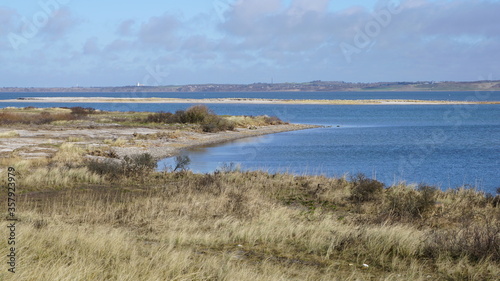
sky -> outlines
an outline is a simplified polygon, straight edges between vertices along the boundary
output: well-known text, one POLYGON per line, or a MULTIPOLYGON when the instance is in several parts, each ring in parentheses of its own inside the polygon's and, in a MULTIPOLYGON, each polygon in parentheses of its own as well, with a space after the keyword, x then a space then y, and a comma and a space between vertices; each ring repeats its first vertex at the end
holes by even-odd
POLYGON ((367 1, 315 0, 198 0, 182 1, 164 0, 118 1, 40 0, 30 1, 0 0, 0 87, 83 87, 145 85, 149 86, 216 83, 234 83, 239 84, 262 83, 306 82, 315 80, 357 82, 408 81, 468 81, 500 79, 500 0, 377 0, 367 1))

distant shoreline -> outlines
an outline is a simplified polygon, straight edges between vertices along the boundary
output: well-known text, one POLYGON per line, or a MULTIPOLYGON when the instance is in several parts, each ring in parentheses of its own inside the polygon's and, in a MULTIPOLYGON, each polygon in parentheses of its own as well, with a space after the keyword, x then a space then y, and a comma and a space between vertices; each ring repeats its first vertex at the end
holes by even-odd
POLYGON ((143 85, 131 86, 79 87, 6 87, 0 88, 0 93, 107 93, 171 93, 214 92, 379 92, 383 91, 388 92, 424 92, 433 91, 440 92, 463 91, 500 91, 500 80, 464 81, 459 82, 453 81, 436 81, 400 82, 373 82, 369 83, 357 82, 356 83, 340 81, 322 81, 319 80, 315 81, 300 83, 263 83, 241 84, 195 84, 181 85, 149 86, 143 85))
POLYGON ((0 100, 0 104, 3 103, 162 103, 166 104, 173 103, 208 104, 287 104, 336 105, 409 105, 413 104, 428 105, 434 105, 447 104, 451 105, 458 104, 500 104, 500 101, 452 101, 430 100, 414 100, 392 99, 347 100, 321 100, 299 99, 271 99, 249 98, 210 98, 206 99, 178 98, 118 98, 96 97, 35 97, 33 98, 24 98, 5 100, 0 100))

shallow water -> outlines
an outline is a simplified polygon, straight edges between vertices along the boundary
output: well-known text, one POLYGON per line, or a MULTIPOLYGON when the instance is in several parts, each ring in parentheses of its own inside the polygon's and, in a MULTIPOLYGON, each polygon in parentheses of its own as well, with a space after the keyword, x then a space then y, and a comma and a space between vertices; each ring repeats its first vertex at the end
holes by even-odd
POLYGON ((107 97, 130 98, 148 98, 152 97, 171 98, 188 98, 193 99, 216 98, 260 98, 283 99, 338 99, 345 100, 376 99, 408 99, 431 100, 440 100, 471 101, 475 100, 486 101, 500 101, 500 91, 474 92, 467 91, 463 92, 434 92, 430 91, 416 92, 380 92, 229 92, 225 93, 211 92, 196 92, 192 93, 188 92, 172 93, 108 93, 32 93, 28 92, 14 93, 0 93, 0 100, 5 99, 15 99, 25 97, 58 97, 62 96, 69 97, 107 97))
MULTIPOLYGON (((292 122, 299 122, 331 125, 332 127, 282 133, 249 139, 187 151, 186 153, 192 160, 191 169, 198 172, 210 172, 228 162, 240 163, 243 169, 263 169, 272 172, 284 171, 300 174, 322 174, 330 176, 338 176, 362 172, 389 185, 402 181, 436 185, 444 189, 466 185, 470 185, 492 193, 499 186, 500 118, 497 106, 480 106, 469 112, 467 118, 452 118, 456 109, 452 106, 415 106, 339 106, 288 108, 292 122)), ((160 167, 172 165, 173 159, 167 159, 160 167)))
MULTIPOLYGON (((192 161, 190 168, 198 172, 210 172, 225 163, 240 163, 243 169, 264 169, 272 172, 285 171, 301 174, 323 174, 331 176, 362 172, 389 185, 402 180, 412 183, 426 183, 446 188, 470 185, 491 193, 500 185, 500 114, 500 105, 307 105, 235 104, 208 104, 216 113, 232 115, 274 115, 289 122, 325 125, 332 127, 282 133, 237 141, 229 143, 187 151, 192 161)), ((350 99, 380 98, 423 99, 439 99, 451 95, 453 100, 471 100, 470 97, 498 100, 500 92, 476 95, 472 92, 451 94, 445 93, 307 93, 307 98, 336 99, 343 95, 350 99)), ((173 111, 187 108, 191 104, 118 104, 104 103, 100 104, 18 103, 0 103, 0 107, 11 106, 25 107, 30 105, 40 107, 63 106, 88 106, 105 110, 136 111, 173 111)), ((234 97, 249 96, 248 93, 206 93, 190 94, 181 93, 167 97, 234 97)), ((301 93, 256 93, 251 97, 294 98, 301 93)), ((159 168, 173 163, 168 159, 160 163, 159 168)), ((46 94, 38 95, 28 93, 20 96, 51 96, 46 94)), ((106 96, 93 93, 87 96, 106 96)), ((120 94, 112 94, 116 97, 124 97, 120 94)), ((73 96, 86 96, 80 93, 73 96)))

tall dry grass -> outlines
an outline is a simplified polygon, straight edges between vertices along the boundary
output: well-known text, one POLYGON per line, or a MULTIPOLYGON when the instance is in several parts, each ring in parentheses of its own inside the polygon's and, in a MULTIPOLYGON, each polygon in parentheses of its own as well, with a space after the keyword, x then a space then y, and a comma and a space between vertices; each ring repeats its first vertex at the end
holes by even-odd
MULTIPOLYGON (((352 200, 353 193, 359 192, 359 183, 345 178, 335 179, 318 176, 305 177, 286 174, 270 174, 262 172, 242 172, 229 170, 214 174, 198 175, 190 172, 168 173, 150 173, 146 180, 135 177, 101 178, 100 186, 96 187, 87 180, 80 180, 80 189, 69 189, 44 193, 27 194, 20 199, 20 244, 23 252, 17 276, 4 275, 5 280, 369 280, 494 280, 500 273, 498 254, 492 250, 498 242, 499 207, 492 204, 492 200, 471 191, 461 190, 435 193, 433 199, 444 203, 439 212, 430 211, 424 216, 416 216, 411 212, 402 212, 396 216, 387 216, 395 190, 385 189, 372 201, 352 200), (468 225, 460 219, 454 204, 468 205, 475 224, 468 225)), ((422 190, 400 186, 397 191, 405 200, 421 197, 422 190)), ((84 161, 81 167, 68 167, 64 173, 84 167, 84 161)), ((6 248, 6 240, 0 246, 2 256, 6 248)), ((1 229, 0 235, 5 236, 5 229, 1 229)), ((69 144, 65 150, 74 151, 69 144)), ((38 168, 41 162, 31 167, 38 168)))
POLYGON ((18 184, 23 187, 23 190, 28 191, 52 189, 57 189, 73 187, 83 184, 99 184, 104 182, 103 177, 91 171, 83 165, 84 161, 84 156, 87 152, 87 150, 73 143, 63 143, 57 152, 53 157, 27 160, 18 158, 6 158, 0 159, 0 166, 5 167, 14 167, 18 176, 18 184))
POLYGON ((278 118, 276 117, 270 117, 266 115, 262 116, 231 116, 225 117, 225 119, 233 123, 238 127, 259 126, 278 125, 282 124, 286 124, 286 122, 284 122, 278 118))
POLYGON ((3 132, 0 133, 0 138, 11 138, 18 137, 20 136, 19 132, 18 132, 14 130, 13 131, 9 131, 3 132))

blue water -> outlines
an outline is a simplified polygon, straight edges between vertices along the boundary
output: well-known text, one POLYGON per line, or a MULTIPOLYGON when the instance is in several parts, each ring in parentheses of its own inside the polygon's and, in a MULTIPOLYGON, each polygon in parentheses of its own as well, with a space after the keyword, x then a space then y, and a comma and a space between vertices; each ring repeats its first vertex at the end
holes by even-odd
POLYGON ((424 91, 422 92, 222 92, 198 92, 152 93, 142 93, 138 92, 126 93, 88 93, 84 92, 68 93, 33 93, 29 92, 13 93, 0 93, 0 100, 5 99, 13 99, 29 97, 57 97, 61 96, 70 97, 108 97, 131 98, 148 98, 152 97, 169 98, 189 98, 193 99, 216 98, 262 98, 285 99, 332 99, 349 100, 372 99, 408 99, 431 100, 442 100, 447 101, 451 100, 460 101, 470 100, 493 101, 500 101, 500 91, 470 92, 471 91, 453 92, 440 92, 424 91))
MULTIPOLYGON (((191 159, 190 168, 197 172, 210 172, 225 163, 239 163, 243 169, 263 169, 272 172, 284 171, 300 174, 322 174, 330 176, 339 176, 361 172, 390 185, 401 181, 432 184, 444 189, 468 185, 493 194, 500 185, 500 114, 500 105, 270 105, 240 104, 209 104, 217 114, 240 115, 275 115, 288 122, 324 125, 330 127, 282 133, 246 139, 220 145, 200 148, 186 152, 191 159)), ((100 104, 0 103, 0 107, 11 106, 25 107, 30 105, 40 107, 63 106, 88 106, 105 110, 136 111, 173 111, 187 108, 191 104, 100 104)), ((360 98, 383 98, 414 99, 425 96, 435 100, 449 93, 364 93, 311 93, 314 97, 306 98, 340 98, 335 95, 347 95, 349 99, 360 98)), ((470 96, 480 100, 498 100, 499 92, 487 93, 451 93, 461 95, 460 99, 455 96, 453 100, 471 100, 470 96)), ((269 98, 296 98, 297 93, 254 93, 269 98)), ((214 97, 229 97, 224 93, 208 93, 214 97)), ((172 159, 160 163, 159 167, 172 165, 172 159)), ((79 94, 74 96, 105 96, 105 94, 79 94)), ((31 92, 20 96, 37 96, 31 92)), ((191 98, 205 93, 189 94, 191 98)), ((121 97, 116 93, 109 96, 121 97)), ((186 95, 180 92, 177 97, 186 95)))
MULTIPOLYGON (((468 185, 493 193, 500 184, 499 168, 500 142, 500 114, 499 107, 495 105, 482 105, 468 108, 445 105, 427 106, 423 105, 351 106, 316 106, 312 105, 294 106, 249 106, 231 110, 226 106, 215 111, 227 114, 236 114, 243 111, 258 114, 273 111, 293 122, 327 125, 332 127, 282 133, 237 141, 231 143, 192 150, 186 152, 192 160, 191 169, 198 172, 210 172, 225 163, 240 163, 243 169, 262 169, 272 172, 284 171, 299 174, 323 174, 329 176, 351 175, 362 172, 389 185, 402 181, 410 183, 425 183, 439 186, 444 189, 468 185)), ((159 167, 174 165, 172 159, 167 159, 159 167)))

